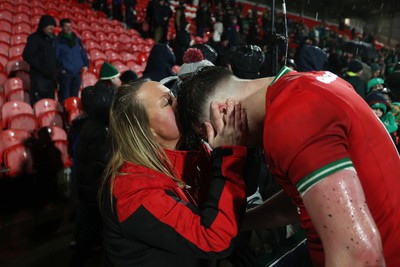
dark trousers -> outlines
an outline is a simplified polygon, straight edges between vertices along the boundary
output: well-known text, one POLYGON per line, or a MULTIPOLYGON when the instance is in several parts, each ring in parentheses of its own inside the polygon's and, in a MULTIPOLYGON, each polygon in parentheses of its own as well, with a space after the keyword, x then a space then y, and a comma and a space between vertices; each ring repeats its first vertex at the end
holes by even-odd
POLYGON ((102 244, 102 220, 98 205, 89 205, 79 202, 77 208, 77 212, 75 224, 75 231, 76 245, 74 249, 70 263, 70 267, 76 267, 83 266, 87 260, 94 248, 102 244))
POLYGON ((77 97, 79 93, 79 90, 81 86, 81 77, 80 73, 75 74, 65 73, 64 73, 59 75, 59 101, 62 105, 64 101, 64 100, 68 98, 73 96, 77 97))
POLYGON ((30 91, 29 89, 30 97, 30 101, 32 106, 38 101, 44 98, 48 98, 55 99, 55 96, 56 82, 52 80, 48 80, 43 78, 37 77, 32 77, 31 75, 30 80, 30 91))
POLYGON ((112 5, 113 11, 113 18, 120 21, 123 21, 122 10, 122 5, 117 3, 113 3, 112 5))

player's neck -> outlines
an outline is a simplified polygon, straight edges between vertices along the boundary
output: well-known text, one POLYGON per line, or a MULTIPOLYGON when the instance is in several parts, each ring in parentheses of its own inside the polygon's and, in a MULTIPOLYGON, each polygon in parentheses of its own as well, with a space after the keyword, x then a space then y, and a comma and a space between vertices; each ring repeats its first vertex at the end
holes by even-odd
POLYGON ((243 93, 243 97, 241 101, 242 107, 246 110, 248 119, 249 129, 249 146, 262 146, 262 140, 264 124, 265 110, 265 97, 268 86, 273 81, 273 77, 268 77, 254 80, 250 80, 246 81, 246 86, 243 93))

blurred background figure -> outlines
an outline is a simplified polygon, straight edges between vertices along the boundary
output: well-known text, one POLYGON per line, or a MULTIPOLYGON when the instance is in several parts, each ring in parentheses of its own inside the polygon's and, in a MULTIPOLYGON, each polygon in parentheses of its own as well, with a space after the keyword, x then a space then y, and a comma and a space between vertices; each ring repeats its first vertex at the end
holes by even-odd
POLYGON ((164 78, 171 76, 176 75, 172 70, 172 68, 175 64, 176 60, 173 52, 169 46, 165 44, 155 44, 152 48, 148 59, 146 67, 143 73, 143 76, 147 77, 154 81, 160 81, 164 78))
POLYGON ((99 80, 104 83, 115 87, 119 87, 121 85, 120 74, 119 72, 114 66, 107 62, 104 62, 101 67, 100 71, 99 80))
POLYGON ((30 34, 23 52, 23 59, 30 65, 30 101, 32 106, 39 100, 43 98, 50 98, 55 99, 55 90, 57 85, 56 81, 57 69, 56 51, 54 47, 54 29, 56 26, 56 21, 51 15, 42 15, 39 22, 36 32, 30 34))
POLYGON ((261 68, 264 62, 265 58, 264 54, 260 47, 256 45, 247 45, 243 46, 239 46, 232 52, 232 56, 230 58, 230 66, 232 70, 234 75, 240 78, 245 79, 255 79, 259 77, 261 68))
POLYGON ((64 100, 72 96, 77 97, 81 86, 81 75, 87 71, 90 65, 87 53, 81 41, 72 30, 72 22, 68 19, 62 19, 60 22, 61 31, 56 38, 54 44, 56 51, 57 60, 59 71, 58 79, 59 83, 59 93, 58 99, 61 104, 65 101, 64 100))

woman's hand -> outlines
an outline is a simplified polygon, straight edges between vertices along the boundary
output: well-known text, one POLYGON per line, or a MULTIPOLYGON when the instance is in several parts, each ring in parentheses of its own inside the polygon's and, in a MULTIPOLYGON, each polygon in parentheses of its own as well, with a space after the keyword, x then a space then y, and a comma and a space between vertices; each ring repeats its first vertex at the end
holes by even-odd
POLYGON ((226 145, 245 145, 248 130, 247 119, 247 115, 245 111, 241 108, 241 104, 232 100, 227 100, 227 104, 225 109, 220 110, 219 105, 215 102, 211 102, 210 109, 211 118, 211 122, 205 122, 204 124, 207 132, 208 142, 213 148, 226 145))

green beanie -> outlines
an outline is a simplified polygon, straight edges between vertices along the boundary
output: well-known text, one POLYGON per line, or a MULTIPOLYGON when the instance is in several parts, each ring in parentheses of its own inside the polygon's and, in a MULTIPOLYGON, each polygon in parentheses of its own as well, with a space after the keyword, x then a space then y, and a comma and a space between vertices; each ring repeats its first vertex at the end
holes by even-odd
POLYGON ((374 78, 370 80, 367 85, 367 93, 371 91, 372 88, 376 85, 380 84, 384 84, 384 80, 380 78, 374 78))
POLYGON ((385 104, 381 103, 375 103, 370 106, 373 109, 381 109, 383 112, 384 115, 387 111, 387 106, 385 104))
POLYGON ((112 79, 119 76, 119 72, 118 71, 114 66, 107 62, 104 62, 100 70, 100 80, 107 80, 112 79))

